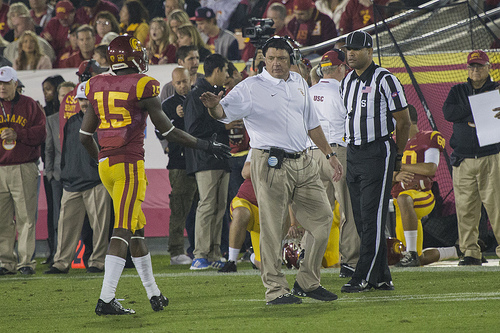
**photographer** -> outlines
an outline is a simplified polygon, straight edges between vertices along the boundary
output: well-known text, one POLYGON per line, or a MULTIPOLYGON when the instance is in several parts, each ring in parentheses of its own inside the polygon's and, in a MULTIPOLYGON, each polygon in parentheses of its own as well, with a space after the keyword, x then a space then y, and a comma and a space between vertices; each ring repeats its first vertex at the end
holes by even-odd
POLYGON ((264 285, 267 289, 265 297, 268 305, 301 303, 302 300, 291 294, 325 301, 333 301, 338 297, 320 286, 320 269, 322 256, 325 251, 332 222, 332 212, 319 176, 316 162, 303 152, 307 146, 308 134, 323 153, 334 170, 334 180, 338 181, 342 174, 342 167, 325 138, 318 119, 312 105, 306 82, 296 73, 290 72, 291 62, 295 60, 293 47, 284 37, 272 37, 262 46, 266 67, 261 74, 248 78, 240 83, 221 101, 222 93, 218 95, 208 92, 202 94, 200 98, 212 116, 226 123, 242 118, 250 138, 252 148, 251 173, 260 211, 261 248, 262 266, 261 276, 264 285), (298 219, 303 222, 307 239, 304 260, 297 274, 292 294, 287 281, 281 270, 280 250, 290 203, 294 206, 298 219))

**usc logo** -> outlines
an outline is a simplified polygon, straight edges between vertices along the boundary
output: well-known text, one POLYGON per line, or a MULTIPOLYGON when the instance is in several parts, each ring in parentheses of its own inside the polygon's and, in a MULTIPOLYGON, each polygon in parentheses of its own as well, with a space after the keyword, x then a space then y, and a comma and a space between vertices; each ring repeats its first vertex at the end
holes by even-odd
POLYGON ((131 38, 130 40, 130 44, 133 50, 138 51, 142 51, 142 46, 139 40, 135 38, 131 38))

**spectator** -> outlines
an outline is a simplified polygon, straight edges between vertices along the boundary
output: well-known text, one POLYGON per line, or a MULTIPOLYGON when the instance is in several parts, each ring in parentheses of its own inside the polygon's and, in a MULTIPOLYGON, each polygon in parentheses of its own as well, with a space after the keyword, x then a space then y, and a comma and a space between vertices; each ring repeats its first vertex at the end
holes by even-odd
POLYGON ((27 30, 21 35, 19 39, 20 46, 19 50, 19 54, 15 62, 13 68, 17 70, 29 70, 50 69, 52 68, 52 64, 50 59, 47 55, 43 54, 38 43, 36 34, 32 31, 27 30))
POLYGON ((165 0, 164 3, 164 12, 166 20, 169 21, 170 19, 170 15, 173 11, 178 10, 184 11, 184 0, 165 0))
POLYGON ((285 24, 288 24, 294 17, 293 13, 294 11, 294 0, 270 0, 268 3, 264 16, 265 19, 267 17, 267 13, 270 7, 271 6, 275 3, 279 3, 285 6, 286 10, 286 13, 285 24))
POLYGON ((110 32, 109 32, 105 35, 104 36, 101 42, 101 44, 109 45, 110 42, 115 38, 119 36, 120 35, 112 31, 110 32))
POLYGON ((106 44, 102 44, 97 46, 94 50, 93 60, 95 60, 99 66, 100 67, 104 69, 109 69, 109 65, 107 57, 107 49, 108 45, 106 44))
POLYGON ((214 12, 211 8, 201 7, 195 10, 195 20, 199 31, 203 34, 202 38, 205 43, 212 54, 216 53, 220 54, 230 60, 240 60, 238 42, 234 34, 227 30, 220 29, 217 25, 217 20, 214 12))
MULTIPOLYGON (((481 205, 485 207, 496 239, 500 242, 500 211, 496 194, 500 183, 499 162, 500 144, 480 146, 478 141, 474 119, 469 102, 468 96, 498 89, 499 84, 491 80, 490 74, 491 66, 488 55, 480 50, 473 50, 467 57, 468 78, 466 83, 459 84, 452 87, 443 106, 443 113, 446 120, 453 123, 453 132, 450 142, 453 151, 450 158, 453 169, 453 185, 458 223, 458 228, 460 251, 464 253, 464 258, 459 262, 459 266, 468 265, 482 265, 480 247, 478 243, 479 232, 478 228, 481 215, 481 205)), ((496 250, 496 254, 500 257, 500 245, 496 250)), ((492 112, 486 109, 485 112, 492 112)))
POLYGON ((119 10, 117 6, 113 2, 104 0, 80 0, 81 5, 76 12, 76 20, 84 24, 94 25, 98 13, 106 11, 114 15, 115 19, 119 19, 119 10))
POLYGON ((96 32, 96 44, 100 44, 102 42, 102 38, 108 33, 112 31, 118 34, 120 33, 120 29, 119 24, 115 16, 111 13, 107 11, 103 11, 96 14, 93 26, 96 32))
POLYGON ((240 2, 231 16, 229 25, 227 29, 234 32, 237 30, 241 31, 242 28, 249 26, 250 20, 252 18, 262 18, 266 11, 268 4, 269 0, 245 0, 240 2))
POLYGON ((334 22, 337 28, 339 27, 341 16, 350 0, 317 0, 315 3, 316 8, 322 13, 328 15, 334 22))
POLYGON ((175 57, 176 49, 174 45, 170 43, 170 34, 168 26, 166 21, 158 17, 153 19, 150 23, 150 33, 149 31, 150 39, 147 48, 149 60, 149 64, 158 64, 175 63, 176 61, 175 57))
POLYGON ((51 18, 55 15, 54 8, 52 5, 47 3, 47 0, 29 0, 30 8, 31 8, 30 12, 30 16, 31 16, 35 25, 41 27, 43 30, 51 18))
POLYGON ((29 97, 17 93, 17 73, 12 67, 1 67, 0 72, 0 91, 1 107, 4 111, 0 119, 3 129, 0 138, 3 142, 0 148, 0 202, 2 209, 0 216, 0 275, 15 274, 17 269, 22 275, 30 275, 35 274, 36 261, 34 260, 35 248, 35 231, 37 208, 37 191, 40 174, 36 163, 40 157, 40 147, 46 136, 45 117, 38 103, 29 97), (15 249, 16 243, 16 232, 17 234, 17 258, 15 249))
POLYGON ((47 259, 41 263, 51 266, 57 249, 57 232, 60 209, 60 205, 62 194, 62 185, 60 180, 61 170, 60 166, 61 156, 61 146, 59 136, 59 116, 58 114, 60 102, 65 95, 75 87, 73 83, 67 82, 63 87, 64 79, 59 75, 46 78, 43 83, 43 90, 45 98, 46 130, 47 134, 44 146, 45 148, 42 156, 44 161, 44 167, 43 178, 47 204, 47 225, 48 235, 49 255, 47 259))
POLYGON ((396 238, 402 241, 406 248, 403 258, 394 266, 399 267, 417 267, 431 262, 423 250, 423 231, 421 219, 431 213, 435 205, 436 201, 431 189, 436 170, 439 164, 440 154, 445 149, 445 140, 439 131, 418 131, 418 116, 415 108, 409 104, 409 111, 412 124, 410 128, 410 139, 407 143, 403 154, 401 170, 393 173, 393 185, 391 193, 394 199, 396 222, 396 238))
MULTIPOLYGON (((294 13, 295 17, 289 22, 287 26, 292 35, 291 37, 302 46, 308 46, 315 45, 333 38, 337 36, 337 33, 335 25, 331 18, 317 10, 311 0, 294 0, 294 13)), ((328 48, 324 49, 318 50, 315 53, 322 54, 330 49, 328 48)))
MULTIPOLYGON (((22 20, 22 17, 31 17, 29 12, 29 8, 25 4, 21 2, 17 2, 10 5, 9 10, 7 14, 7 24, 10 29, 4 36, 5 40, 12 42, 18 39, 22 33, 26 30, 26 25, 29 25, 28 21, 22 20)), ((33 31, 35 31, 34 24, 33 25, 33 31)), ((37 31, 37 34, 40 34, 40 31, 37 31)), ((40 27, 37 28, 40 29, 40 27)))
POLYGON ((149 32, 149 27, 147 22, 149 21, 149 15, 145 7, 140 1, 136 0, 127 0, 124 4, 120 11, 119 15, 120 19, 120 27, 123 34, 132 35, 138 39, 145 46, 148 38, 149 32))
MULTIPOLYGON (((59 63, 63 53, 71 51, 71 45, 70 43, 71 35, 70 31, 76 31, 75 29, 79 26, 81 22, 75 20, 75 8, 71 2, 64 0, 57 3, 55 11, 56 11, 56 16, 51 19, 41 34, 41 37, 48 41, 54 50, 59 63)), ((57 63, 56 67, 59 67, 57 63)))
MULTIPOLYGON (((185 150, 183 146, 175 142, 167 142, 161 134, 157 130, 157 135, 168 154, 168 161, 169 179, 171 187, 170 200, 171 213, 170 218, 169 227, 168 250, 171 256, 170 265, 191 264, 192 260, 184 252, 184 230, 187 216, 190 210, 197 191, 196 179, 192 176, 186 174, 186 169, 185 150)), ((173 70, 172 75, 172 82, 175 89, 175 94, 162 102, 162 109, 175 127, 181 130, 185 130, 183 104, 187 95, 191 89, 189 72, 186 68, 178 67, 173 70)))
POLYGON ((76 32, 78 51, 69 56, 66 60, 61 61, 60 66, 62 68, 75 68, 79 66, 84 60, 88 60, 92 59, 94 52, 95 44, 95 32, 93 28, 89 25, 86 24, 79 27, 76 32))
POLYGON ((63 274, 68 272, 72 262, 86 213, 93 231, 93 251, 88 261, 87 273, 98 273, 103 272, 105 255, 108 244, 108 237, 111 209, 111 199, 106 189, 100 180, 97 163, 90 156, 79 142, 79 132, 84 114, 87 109, 88 101, 85 95, 85 82, 81 82, 78 87, 76 98, 81 107, 79 113, 69 119, 64 128, 64 139, 61 157, 61 181, 63 185, 63 190, 58 228, 59 238, 54 263, 44 274, 63 274))
POLYGON ((71 29, 68 34, 69 43, 65 50, 66 50, 57 60, 56 65, 53 67, 60 67, 61 63, 62 63, 68 59, 74 53, 79 51, 78 44, 77 35, 77 31, 79 27, 78 25, 74 25, 71 29))
MULTIPOLYGON (((222 268, 220 247, 223 218, 226 210, 230 168, 227 160, 216 159, 210 155, 200 151, 186 148, 186 174, 194 174, 197 182, 200 199, 196 213, 194 259, 190 269, 195 270, 208 269, 211 265, 216 268, 222 268)), ((206 139, 217 137, 218 141, 227 145, 229 143, 228 132, 225 125, 212 118, 201 101, 200 96, 207 91, 217 94, 222 91, 222 87, 227 78, 227 59, 218 54, 208 56, 204 64, 205 77, 198 80, 194 89, 188 94, 184 103, 185 123, 186 131, 197 138, 206 139)))
MULTIPOLYGON (((199 61, 199 57, 197 47, 193 45, 189 46, 183 46, 177 49, 176 56, 178 65, 183 67, 187 69, 189 73, 190 77, 190 86, 194 86, 198 79, 204 77, 204 74, 198 73, 199 61)), ((176 92, 171 81, 163 86, 160 96, 160 100, 163 101, 174 94, 176 92)))
POLYGON ((364 27, 374 23, 374 20, 373 3, 378 5, 385 5, 389 0, 373 0, 372 4, 372 0, 349 0, 345 8, 344 14, 342 13, 340 21, 338 28, 340 35, 346 34, 364 27))
MULTIPOLYGON (((47 41, 43 38, 37 35, 35 35, 39 45, 44 54, 50 58, 50 62, 53 63, 56 59, 55 54, 53 49, 47 41)), ((14 64, 17 57, 18 57, 19 39, 17 39, 6 47, 4 51, 4 56, 8 59, 14 64)), ((30 16, 23 16, 17 18, 19 23, 16 27, 21 28, 21 34, 25 31, 35 31, 34 28, 35 27, 30 16)))
POLYGON ((195 12, 196 8, 201 7, 201 5, 199 1, 197 0, 185 0, 184 9, 189 17, 193 17, 195 14, 195 12))
POLYGON ((197 47, 199 56, 199 61, 204 62, 205 58, 211 54, 211 53, 207 48, 200 34, 196 28, 190 23, 182 25, 178 27, 177 36, 178 37, 177 41, 178 47, 195 45, 197 47))
POLYGON ((2 37, 9 31, 8 22, 8 17, 9 5, 3 2, 1 3, 0 4, 0 34, 2 37))
POLYGON ((201 7, 207 7, 211 9, 215 14, 216 12, 217 23, 220 29, 224 30, 228 28, 231 17, 233 14, 240 1, 241 0, 200 0, 201 7))
POLYGON ((181 25, 191 23, 191 22, 187 14, 182 10, 174 10, 169 16, 168 23, 171 32, 170 37, 170 42, 173 44, 177 44, 177 35, 178 27, 181 25))

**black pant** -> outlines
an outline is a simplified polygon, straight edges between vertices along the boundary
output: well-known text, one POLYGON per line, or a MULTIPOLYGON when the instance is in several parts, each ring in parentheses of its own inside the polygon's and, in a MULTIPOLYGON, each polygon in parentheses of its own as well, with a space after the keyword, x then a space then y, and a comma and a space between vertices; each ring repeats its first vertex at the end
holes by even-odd
POLYGON ((358 283, 363 279, 373 286, 383 282, 388 282, 392 280, 387 261, 387 247, 385 235, 385 227, 391 188, 397 148, 393 140, 389 138, 388 140, 379 140, 360 146, 348 145, 347 154, 347 172, 346 177, 351 199, 356 227, 361 240, 360 255, 353 277, 358 283))

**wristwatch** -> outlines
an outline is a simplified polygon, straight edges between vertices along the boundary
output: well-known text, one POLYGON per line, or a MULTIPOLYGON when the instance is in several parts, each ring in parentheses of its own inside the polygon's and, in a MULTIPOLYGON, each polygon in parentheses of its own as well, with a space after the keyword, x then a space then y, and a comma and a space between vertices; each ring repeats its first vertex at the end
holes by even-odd
POLYGON ((335 152, 331 152, 333 153, 330 153, 326 155, 326 159, 329 159, 334 156, 337 156, 337 153, 335 152))

